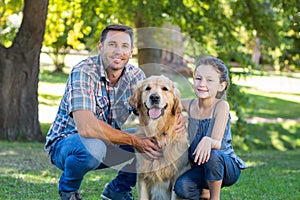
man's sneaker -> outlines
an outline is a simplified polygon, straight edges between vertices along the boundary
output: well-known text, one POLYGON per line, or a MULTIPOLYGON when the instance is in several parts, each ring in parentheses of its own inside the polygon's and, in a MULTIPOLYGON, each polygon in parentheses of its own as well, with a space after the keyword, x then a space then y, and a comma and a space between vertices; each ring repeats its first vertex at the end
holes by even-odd
POLYGON ((82 200, 82 198, 78 192, 77 191, 75 192, 59 192, 59 194, 61 198, 61 200, 82 200))
POLYGON ((105 200, 134 200, 132 196, 131 192, 121 193, 116 192, 108 185, 110 184, 106 184, 101 196, 102 199, 105 200))

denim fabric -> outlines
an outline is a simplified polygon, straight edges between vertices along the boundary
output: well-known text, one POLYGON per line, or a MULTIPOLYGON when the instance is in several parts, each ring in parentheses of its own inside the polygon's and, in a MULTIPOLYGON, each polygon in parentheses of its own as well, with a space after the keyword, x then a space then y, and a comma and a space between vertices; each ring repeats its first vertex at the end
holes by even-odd
POLYGON ((240 169, 233 158, 230 157, 221 150, 212 150, 209 161, 201 165, 193 164, 192 168, 179 177, 176 182, 174 188, 176 194, 181 198, 193 200, 199 200, 203 188, 208 189, 208 185, 207 181, 213 181, 222 180, 222 187, 231 185, 235 183, 238 179, 240 175, 240 169))
MULTIPOLYGON (((122 193, 130 192, 131 191, 131 187, 134 187, 136 183, 137 178, 136 169, 136 159, 133 159, 132 162, 126 165, 119 171, 117 175, 109 184, 109 185, 115 192, 122 193)), ((113 154, 120 158, 121 156, 124 161, 129 160, 134 157, 134 150, 131 146, 126 145, 122 145, 119 147, 127 153, 122 152, 123 155, 120 155, 120 151, 118 148, 116 152, 111 152, 114 154, 109 153, 108 154, 109 157, 114 157, 113 154)))
MULTIPOLYGON (((197 119, 190 116, 190 108, 189 106, 188 113, 189 116, 188 121, 188 130, 190 141, 189 156, 191 160, 194 160, 194 156, 193 153, 195 150, 198 144, 204 136, 208 136, 210 137, 213 127, 215 118, 214 119, 214 114, 216 106, 219 101, 214 105, 214 107, 211 115, 212 117, 211 118, 201 119, 197 119)), ((227 123, 222 140, 221 145, 221 149, 219 149, 235 160, 240 169, 245 169, 247 166, 245 162, 238 156, 235 153, 233 148, 231 144, 232 138, 232 134, 230 126, 230 121, 231 117, 230 114, 229 114, 227 123)), ((192 99, 194 100, 191 100, 190 105, 191 107, 192 102, 196 99, 192 99)))
MULTIPOLYGON (((114 179, 110 183, 111 187, 118 192, 126 192, 131 191, 131 187, 135 185, 136 181, 134 148, 132 146, 126 145, 118 145, 108 144, 98 139, 81 137, 79 134, 73 134, 57 142, 51 154, 51 162, 63 171, 59 183, 59 192, 69 192, 76 191, 79 189, 84 176, 88 171, 116 166, 132 159, 131 163, 125 165, 114 179)), ((131 130, 128 132, 135 132, 131 130)))
MULTIPOLYGON (((126 145, 122 145, 119 147, 129 153, 123 154, 124 158, 128 160, 131 158, 133 158, 132 162, 126 165, 119 171, 117 176, 109 183, 110 186, 114 191, 122 193, 131 191, 131 187, 135 187, 137 179, 136 168, 136 161, 134 153, 134 149, 132 146, 126 145), (127 155, 128 157, 125 156, 127 155)), ((130 128, 130 129, 123 130, 128 133, 132 133, 132 134, 136 132, 136 128, 130 128)), ((112 157, 111 153, 109 157, 112 157)), ((120 156, 121 155, 117 156, 120 157, 120 156)))

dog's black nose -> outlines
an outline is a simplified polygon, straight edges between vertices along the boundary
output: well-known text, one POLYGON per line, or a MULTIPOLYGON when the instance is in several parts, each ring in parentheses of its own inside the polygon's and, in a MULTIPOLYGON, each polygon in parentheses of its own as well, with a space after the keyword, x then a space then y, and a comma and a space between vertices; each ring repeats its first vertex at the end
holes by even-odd
POLYGON ((151 94, 150 97, 151 103, 154 104, 159 104, 160 100, 160 98, 159 94, 151 94))

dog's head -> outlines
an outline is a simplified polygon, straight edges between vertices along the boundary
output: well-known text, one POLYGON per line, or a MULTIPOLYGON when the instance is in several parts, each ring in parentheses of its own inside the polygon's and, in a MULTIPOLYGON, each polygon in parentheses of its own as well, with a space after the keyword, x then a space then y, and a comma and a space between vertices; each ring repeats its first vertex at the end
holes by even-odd
POLYGON ((140 119, 146 119, 146 121, 150 120, 154 120, 169 117, 165 115, 170 115, 174 116, 181 112, 180 94, 173 81, 162 75, 160 76, 151 76, 148 78, 139 82, 137 86, 134 94, 130 97, 129 102, 130 106, 131 106, 137 110, 140 116, 140 119))

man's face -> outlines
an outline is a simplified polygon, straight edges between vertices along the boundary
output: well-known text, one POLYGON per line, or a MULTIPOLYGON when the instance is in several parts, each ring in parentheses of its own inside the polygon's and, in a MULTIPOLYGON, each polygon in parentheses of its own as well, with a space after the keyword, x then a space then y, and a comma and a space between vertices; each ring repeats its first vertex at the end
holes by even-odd
POLYGON ((119 31, 109 31, 107 34, 106 38, 103 42, 98 45, 100 56, 101 54, 103 64, 105 69, 110 70, 123 70, 123 69, 128 62, 132 55, 132 52, 131 39, 128 33, 119 31))

